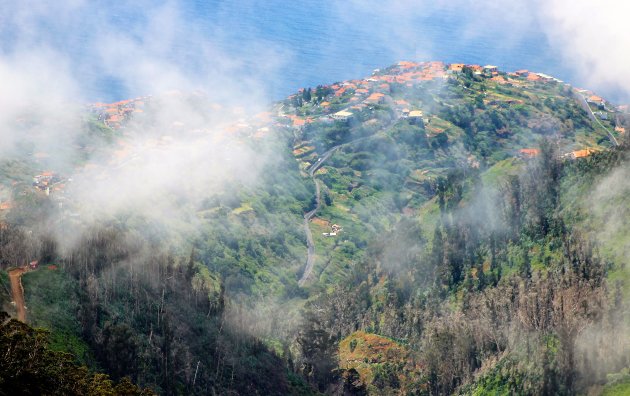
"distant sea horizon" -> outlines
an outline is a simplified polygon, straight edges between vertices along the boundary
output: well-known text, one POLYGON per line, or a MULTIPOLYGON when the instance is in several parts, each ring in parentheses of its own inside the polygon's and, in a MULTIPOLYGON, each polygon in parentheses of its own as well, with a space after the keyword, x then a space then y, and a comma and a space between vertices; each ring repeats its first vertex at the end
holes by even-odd
MULTIPOLYGON (((256 40, 267 43, 282 50, 285 57, 271 76, 262 85, 270 101, 281 100, 303 87, 309 87, 369 76, 374 69, 386 67, 400 61, 442 61, 446 63, 491 64, 504 71, 523 69, 549 74, 578 87, 589 89, 565 63, 559 54, 550 45, 542 32, 534 32, 506 38, 505 25, 483 30, 470 37, 454 27, 464 25, 469 17, 464 10, 442 10, 428 18, 418 18, 404 37, 390 41, 378 16, 367 17, 359 23, 347 20, 345 16, 335 13, 332 0, 323 1, 307 0, 298 3, 268 0, 263 8, 249 1, 239 2, 189 0, 181 3, 183 17, 203 36, 207 43, 238 59, 244 59, 245 66, 255 67, 266 59, 248 59, 242 44, 256 40), (221 34, 216 34, 217 25, 221 27, 221 34), (365 27, 374 26, 374 31, 365 27)), ((111 102, 158 92, 133 92, 121 81, 98 70, 85 68, 77 72, 85 85, 86 99, 92 102, 111 102)), ((186 62, 193 64, 200 61, 192 43, 176 42, 171 62, 186 62)), ((134 15, 113 20, 119 30, 126 30, 137 21, 134 15)), ((77 40, 78 45, 67 49, 70 59, 82 60, 84 50, 81 40, 77 40)), ((614 92, 600 92, 604 96, 609 95, 612 101, 621 98, 614 92)))

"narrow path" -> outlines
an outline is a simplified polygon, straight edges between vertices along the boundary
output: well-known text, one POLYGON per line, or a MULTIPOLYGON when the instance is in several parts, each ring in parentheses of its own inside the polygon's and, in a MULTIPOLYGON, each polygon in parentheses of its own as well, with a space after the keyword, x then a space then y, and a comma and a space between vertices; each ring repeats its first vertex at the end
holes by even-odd
POLYGON ((14 268, 8 272, 10 280, 13 301, 15 305, 17 313, 17 319, 22 322, 26 323, 26 310, 24 296, 24 290, 21 281, 21 276, 27 271, 26 268, 14 268))

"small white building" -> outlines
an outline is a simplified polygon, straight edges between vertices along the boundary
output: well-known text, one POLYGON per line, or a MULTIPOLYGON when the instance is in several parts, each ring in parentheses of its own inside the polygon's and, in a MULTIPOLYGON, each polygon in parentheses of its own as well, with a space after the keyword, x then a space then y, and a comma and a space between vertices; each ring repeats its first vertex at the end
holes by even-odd
POLYGON ((535 74, 539 77, 541 81, 546 82, 551 82, 553 81, 560 82, 562 81, 558 80, 552 76, 542 73, 537 73, 535 74))
POLYGON ((421 119, 423 116, 423 112, 420 110, 411 110, 413 111, 409 111, 408 116, 409 119, 417 118, 421 119))
POLYGON ((489 73, 493 73, 498 72, 498 67, 493 65, 487 65, 483 67, 484 72, 489 73))
POLYGON ((353 115, 354 114, 348 111, 343 110, 341 111, 340 111, 331 115, 332 118, 336 120, 342 121, 346 121, 350 119, 353 115))

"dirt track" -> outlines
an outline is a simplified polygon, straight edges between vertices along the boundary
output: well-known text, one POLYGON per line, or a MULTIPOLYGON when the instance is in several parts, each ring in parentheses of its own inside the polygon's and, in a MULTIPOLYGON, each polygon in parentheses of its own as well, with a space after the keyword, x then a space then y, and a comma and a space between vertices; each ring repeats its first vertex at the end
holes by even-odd
POLYGON ((21 276, 26 272, 26 268, 15 268, 8 272, 10 279, 12 295, 13 301, 14 301, 17 313, 17 319, 22 322, 26 322, 26 310, 24 298, 24 293, 23 288, 21 282, 21 276))

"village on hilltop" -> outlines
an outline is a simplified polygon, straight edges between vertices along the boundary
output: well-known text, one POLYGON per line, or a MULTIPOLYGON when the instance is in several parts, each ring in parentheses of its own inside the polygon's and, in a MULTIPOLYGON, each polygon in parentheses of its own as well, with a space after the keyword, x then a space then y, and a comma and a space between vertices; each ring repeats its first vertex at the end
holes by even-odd
MULTIPOLYGON (((589 90, 571 88, 567 83, 546 74, 522 70, 507 73, 500 71, 497 66, 456 63, 448 64, 439 61, 421 62, 402 61, 390 67, 376 70, 368 77, 319 86, 315 89, 308 88, 299 90, 284 101, 273 106, 273 110, 250 115, 243 109, 219 109, 225 112, 229 111, 238 116, 238 121, 205 131, 197 131, 198 136, 207 135, 217 143, 229 136, 245 139, 262 139, 278 128, 292 127, 298 132, 316 122, 327 124, 351 122, 363 112, 371 112, 383 106, 391 108, 400 119, 406 119, 410 123, 424 126, 428 137, 436 136, 444 132, 446 126, 419 102, 395 94, 402 88, 413 89, 427 83, 442 85, 460 74, 467 74, 500 86, 529 87, 538 84, 560 84, 570 89, 593 121, 599 123, 608 133, 613 142, 627 132, 619 121, 619 114, 628 112, 628 106, 615 106, 589 90)), ((150 104, 154 99, 151 95, 110 103, 95 103, 87 107, 88 111, 107 127, 115 131, 123 131, 128 123, 136 117, 145 115, 150 104)), ((118 167, 127 165, 136 157, 139 149, 165 149, 173 144, 173 136, 167 135, 145 141, 147 147, 140 148, 131 146, 123 134, 114 141, 110 166, 118 167)), ((42 194, 63 201, 63 192, 70 179, 64 179, 52 170, 47 170, 33 176, 33 187, 42 194)), ((309 141, 298 141, 292 150, 304 170, 318 160, 315 146, 309 141)), ((564 160, 588 157, 600 150, 594 147, 580 147, 561 154, 564 160)), ((482 99, 487 105, 520 104, 522 100, 515 98, 494 97, 482 99)), ((539 153, 537 148, 523 147, 515 151, 515 157, 526 159, 535 158, 539 153)), ((2 199, 0 203, 0 211, 7 211, 13 207, 12 199, 2 199)), ((176 122, 170 128, 174 134, 187 127, 183 122, 176 122)), ((37 161, 49 157, 48 153, 36 153, 32 156, 37 161)), ((469 156, 469 163, 473 166, 478 166, 478 160, 469 156)), ((83 165, 88 168, 94 165, 89 162, 83 165)), ((366 126, 376 120, 367 119, 366 126)), ((330 234, 335 235, 337 231, 333 230, 330 234)))
MULTIPOLYGON (((420 108, 411 104, 406 100, 392 98, 392 86, 395 84, 410 88, 426 82, 445 81, 458 74, 467 73, 497 84, 519 87, 531 86, 537 84, 559 84, 573 90, 575 96, 583 102, 582 106, 592 117, 593 121, 606 120, 615 120, 615 124, 609 133, 615 139, 614 135, 623 135, 626 131, 615 114, 628 112, 628 106, 615 106, 588 90, 572 88, 561 80, 546 74, 523 70, 505 73, 500 71, 498 67, 493 65, 481 65, 457 63, 447 64, 438 61, 426 62, 416 62, 402 61, 388 68, 375 70, 371 76, 322 86, 315 89, 302 89, 297 93, 288 97, 287 102, 292 102, 295 108, 306 98, 325 93, 315 106, 311 106, 309 115, 301 115, 296 111, 286 111, 286 106, 281 107, 278 116, 288 120, 293 127, 300 129, 317 121, 327 123, 336 121, 347 122, 353 119, 357 113, 376 106, 386 104, 393 108, 401 117, 427 124, 433 119, 420 108)), ((587 147, 562 153, 562 159, 584 158, 600 150, 591 147, 587 147)), ((294 148, 294 154, 302 158, 311 153, 314 147, 305 142, 294 148)), ((522 158, 531 158, 537 155, 537 149, 523 147, 515 155, 522 158)), ((514 99, 488 100, 489 106, 501 103, 512 104, 523 104, 522 100, 514 99)), ((440 133, 441 129, 428 127, 427 133, 440 133)))
POLYGON ((117 129, 122 127, 125 121, 130 120, 134 114, 135 115, 143 113, 145 105, 151 100, 151 96, 146 96, 133 99, 119 101, 114 103, 95 103, 89 106, 89 110, 96 115, 98 120, 103 122, 107 126, 113 129, 117 129))

